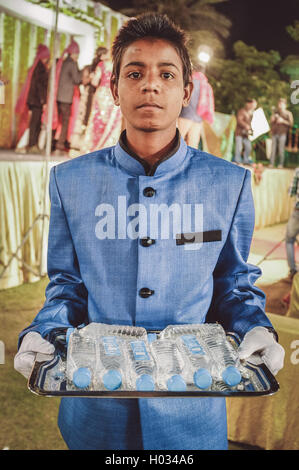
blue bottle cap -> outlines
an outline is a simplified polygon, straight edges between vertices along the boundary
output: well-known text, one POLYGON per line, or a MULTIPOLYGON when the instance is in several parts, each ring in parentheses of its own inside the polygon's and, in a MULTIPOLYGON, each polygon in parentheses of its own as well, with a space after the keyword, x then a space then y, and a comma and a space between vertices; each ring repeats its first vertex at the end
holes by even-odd
POLYGON ((117 389, 121 386, 122 382, 122 377, 119 371, 117 370, 110 370, 104 374, 103 379, 103 383, 106 389, 107 389, 112 391, 117 389))
POLYGON ((73 382, 76 387, 81 388, 85 388, 90 386, 91 382, 92 375, 91 377, 91 372, 88 368, 84 367, 80 368, 79 368, 74 372, 73 377, 73 382))
POLYGON ((136 383, 136 389, 139 391, 153 391, 155 388, 155 384, 153 379, 151 375, 147 374, 144 374, 137 378, 136 383))
POLYGON ((147 336, 148 342, 151 343, 155 341, 156 341, 157 337, 157 334, 155 333, 148 333, 147 336))
POLYGON ((223 371, 222 376, 223 379, 226 384, 230 386, 234 386, 240 383, 242 377, 239 370, 235 367, 233 366, 229 366, 223 371))
POLYGON ((208 370, 204 368, 199 368, 194 374, 194 382, 197 387, 201 389, 205 389, 211 386, 212 382, 212 378, 211 375, 208 370))
POLYGON ((70 336, 73 332, 75 329, 76 328, 71 327, 67 329, 66 336, 66 342, 68 346, 70 336))
POLYGON ((167 387, 169 391, 186 391, 186 384, 182 377, 179 375, 174 375, 168 379, 167 382, 167 387))

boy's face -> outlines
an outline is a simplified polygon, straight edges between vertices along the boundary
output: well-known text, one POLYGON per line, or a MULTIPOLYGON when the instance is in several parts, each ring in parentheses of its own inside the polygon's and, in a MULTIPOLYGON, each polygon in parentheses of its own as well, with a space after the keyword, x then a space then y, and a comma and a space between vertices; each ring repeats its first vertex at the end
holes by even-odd
POLYGON ((142 39, 134 42, 124 51, 121 62, 118 84, 111 83, 111 88, 115 104, 119 105, 126 122, 127 131, 131 129, 144 132, 153 132, 167 129, 172 130, 176 128, 176 121, 181 111, 182 106, 186 106, 189 102, 193 85, 184 86, 182 61, 175 49, 168 41, 157 39, 142 39))

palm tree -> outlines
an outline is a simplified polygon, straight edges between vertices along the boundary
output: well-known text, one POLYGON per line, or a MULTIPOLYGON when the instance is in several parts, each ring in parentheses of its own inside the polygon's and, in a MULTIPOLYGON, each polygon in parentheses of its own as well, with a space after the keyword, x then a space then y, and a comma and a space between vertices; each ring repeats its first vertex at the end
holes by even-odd
POLYGON ((118 11, 130 17, 145 12, 151 11, 163 14, 167 14, 171 19, 189 33, 191 40, 190 48, 193 56, 199 44, 204 42, 217 52, 223 55, 223 42, 229 36, 231 24, 230 20, 224 15, 218 12, 214 5, 218 3, 222 3, 228 0, 128 0, 124 1, 118 0, 108 0, 103 2, 111 8, 118 11))

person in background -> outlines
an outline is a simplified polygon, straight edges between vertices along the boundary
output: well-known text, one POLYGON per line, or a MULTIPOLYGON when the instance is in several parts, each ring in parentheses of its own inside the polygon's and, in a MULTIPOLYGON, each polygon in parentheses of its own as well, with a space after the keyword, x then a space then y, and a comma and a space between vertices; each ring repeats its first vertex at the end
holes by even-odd
POLYGON ((253 113, 257 106, 257 100, 249 98, 246 102, 244 107, 240 109, 237 114, 237 124, 235 134, 235 155, 234 159, 235 163, 240 164, 238 163, 251 164, 249 158, 251 151, 251 143, 248 137, 252 132, 251 124, 253 113), (243 160, 242 157, 242 151, 244 147, 243 160))
POLYGON ((214 98, 213 91, 206 77, 202 71, 202 67, 200 65, 196 65, 192 74, 193 88, 190 102, 187 107, 183 107, 178 120, 178 127, 182 136, 188 145, 197 149, 198 149, 201 135, 202 126, 202 122, 204 119, 211 123, 213 122, 214 116, 214 98))
POLYGON ((89 118, 84 140, 81 147, 81 152, 84 153, 90 152, 114 145, 116 144, 119 138, 121 129, 121 111, 114 103, 110 88, 110 81, 112 73, 112 64, 109 50, 101 54, 101 59, 91 77, 91 83, 96 89, 93 98, 91 112, 89 118))
POLYGON ((284 98, 280 98, 278 102, 277 109, 275 108, 270 120, 272 139, 272 144, 270 160, 270 167, 274 168, 277 151, 278 149, 279 163, 278 168, 284 168, 285 152, 285 148, 289 127, 292 127, 294 122, 292 113, 287 109, 287 100, 284 98))
POLYGON ((83 67, 82 74, 82 82, 79 87, 80 94, 80 98, 77 112, 75 118, 74 128, 70 138, 72 156, 76 156, 76 151, 80 149, 82 138, 83 140, 86 127, 84 124, 90 91, 91 87, 90 82, 91 78, 90 69, 90 65, 83 67))
POLYGON ((92 85, 91 80, 93 76, 97 66, 102 59, 102 55, 106 55, 108 51, 108 49, 104 47, 100 46, 101 47, 98 47, 96 51, 95 56, 90 67, 90 80, 88 88, 88 99, 87 99, 85 115, 83 120, 83 124, 86 129, 92 106, 93 97, 96 90, 96 87, 92 85))
POLYGON ((299 167, 296 168, 292 183, 289 189, 289 194, 291 197, 296 196, 295 206, 291 215, 288 221, 286 229, 286 248, 287 260, 289 269, 289 273, 287 281, 292 282, 293 278, 297 271, 295 260, 294 244, 297 236, 299 232, 299 173, 299 167))
POLYGON ((66 143, 68 130, 75 87, 81 83, 82 73, 79 69, 77 63, 80 51, 79 45, 74 41, 72 41, 59 60, 57 65, 56 76, 56 81, 58 84, 56 100, 57 100, 57 114, 61 121, 61 130, 56 146, 57 153, 59 154, 69 147, 69 143, 66 143), (66 52, 68 55, 66 59, 64 58, 66 52))
POLYGON ((47 46, 39 44, 37 50, 36 56, 33 64, 29 71, 16 106, 16 113, 20 114, 19 131, 18 137, 20 138, 28 127, 28 120, 29 122, 29 140, 27 148, 19 153, 41 153, 41 151, 38 147, 38 139, 41 128, 41 120, 43 111, 46 105, 47 99, 48 77, 48 66, 50 58, 50 52, 47 46), (31 115, 29 121, 29 110, 31 115))

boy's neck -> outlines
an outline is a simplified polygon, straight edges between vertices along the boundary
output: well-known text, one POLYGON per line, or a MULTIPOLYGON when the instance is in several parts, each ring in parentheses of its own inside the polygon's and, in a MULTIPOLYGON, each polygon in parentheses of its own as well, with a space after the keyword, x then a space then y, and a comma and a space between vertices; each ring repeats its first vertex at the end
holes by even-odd
POLYGON ((130 129, 127 129, 126 134, 126 142, 129 148, 142 159, 152 165, 161 159, 170 152, 176 143, 176 127, 170 131, 168 130, 164 132, 159 131, 155 132, 138 132, 130 131, 130 129))

